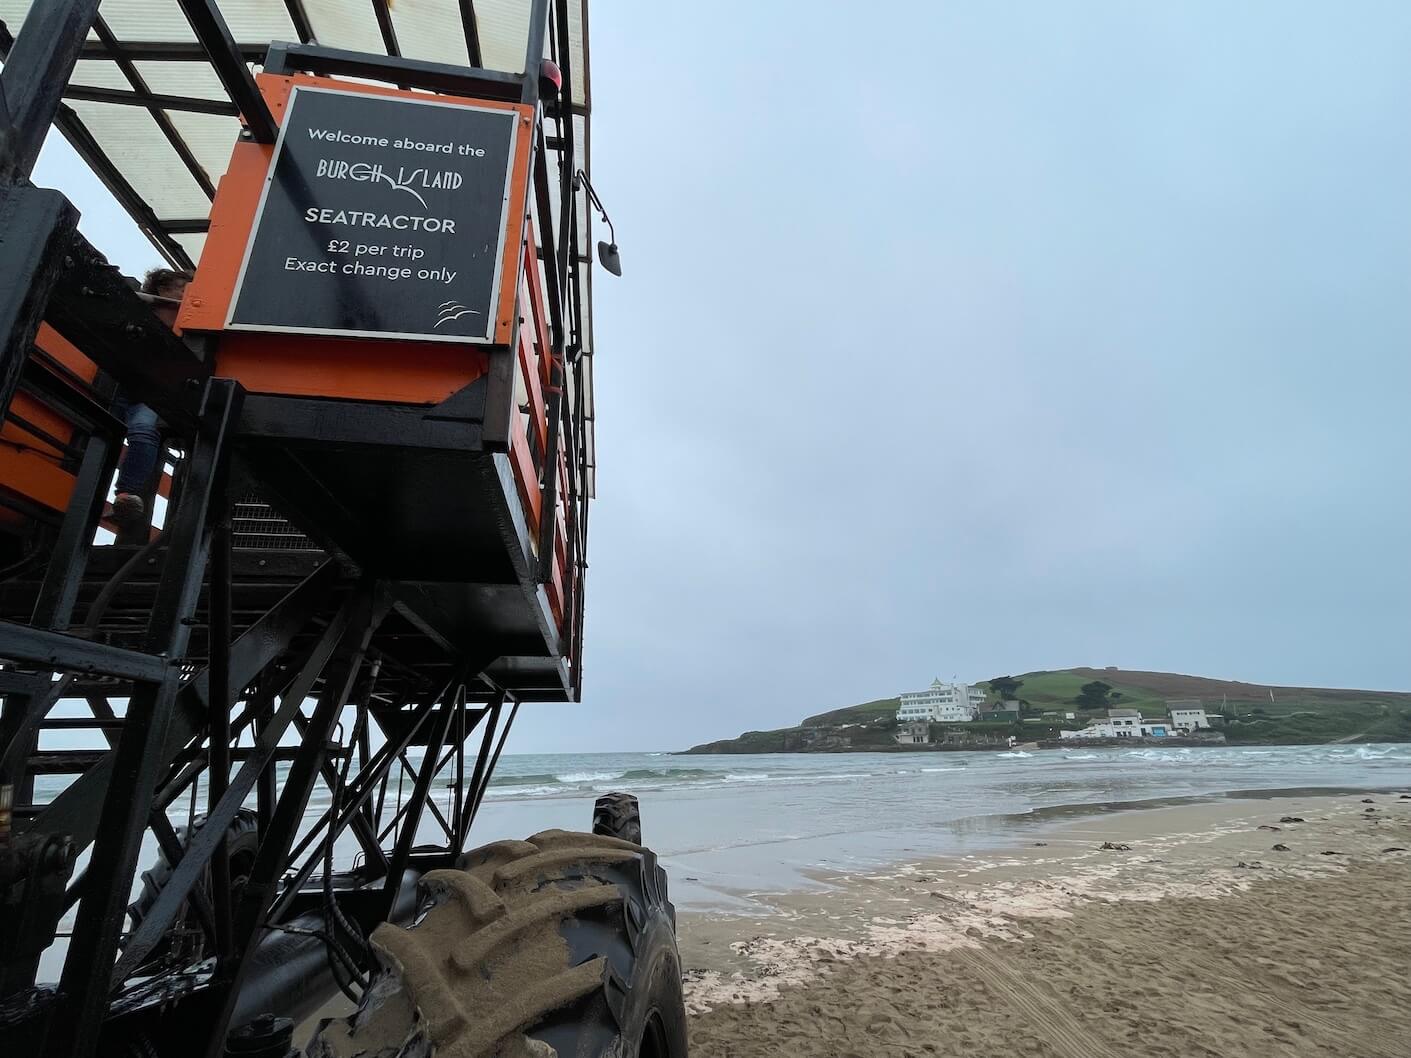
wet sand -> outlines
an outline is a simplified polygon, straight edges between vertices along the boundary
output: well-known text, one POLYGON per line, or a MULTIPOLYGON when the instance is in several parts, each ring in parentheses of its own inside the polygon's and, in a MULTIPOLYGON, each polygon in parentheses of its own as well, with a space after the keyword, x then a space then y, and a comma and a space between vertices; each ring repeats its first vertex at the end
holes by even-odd
POLYGON ((817 874, 818 889, 802 893, 748 895, 764 914, 684 913, 679 921, 694 1058, 747 1058, 751 1056, 1055 1055, 1064 1058, 1266 1055, 1406 1058, 1411 1044, 1411 851, 1411 798, 1380 792, 1223 801, 1055 821, 1030 835, 1026 847, 909 863, 863 874, 817 874))

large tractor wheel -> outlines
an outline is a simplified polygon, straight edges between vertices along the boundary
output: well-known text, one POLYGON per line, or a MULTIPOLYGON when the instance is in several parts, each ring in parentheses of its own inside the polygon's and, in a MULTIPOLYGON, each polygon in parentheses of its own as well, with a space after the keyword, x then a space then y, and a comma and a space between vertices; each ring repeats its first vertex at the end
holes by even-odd
MULTIPOLYGON (((232 906, 237 903, 250 874, 258 851, 259 840, 257 816, 253 811, 241 809, 229 825, 227 843, 232 906)), ((173 867, 164 851, 159 853, 157 861, 141 874, 142 890, 127 909, 134 930, 144 920, 170 877, 173 867)), ((177 920, 177 929, 195 935, 199 929, 195 912, 188 903, 177 920)), ((205 824, 205 817, 197 817, 193 826, 176 828, 176 836, 183 849, 205 824)), ((170 935, 154 948, 147 961, 151 962, 166 956, 172 948, 170 935)), ((202 881, 201 885, 210 897, 210 881, 202 881)))
POLYGON ((592 830, 594 834, 615 837, 638 844, 642 843, 642 829, 639 803, 636 797, 627 793, 616 792, 604 795, 596 799, 592 830))
POLYGON ((613 837, 549 830, 523 841, 498 841, 464 855, 458 869, 431 871, 421 879, 425 907, 410 929, 381 924, 370 938, 381 968, 354 1015, 325 1024, 308 1047, 309 1058, 429 1058, 438 1054, 472 1058, 686 1058, 686 1030, 673 907, 668 900, 666 875, 649 849, 613 837))

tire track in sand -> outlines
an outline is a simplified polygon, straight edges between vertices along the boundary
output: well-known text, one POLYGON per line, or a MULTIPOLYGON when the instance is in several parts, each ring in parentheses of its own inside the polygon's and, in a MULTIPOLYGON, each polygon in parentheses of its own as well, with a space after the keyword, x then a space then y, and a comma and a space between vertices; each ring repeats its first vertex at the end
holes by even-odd
POLYGON ((996 993, 1006 999, 1063 1058, 1128 1058, 1095 1038, 1072 1016, 1059 998, 1045 994, 1031 982, 1005 965, 991 953, 981 948, 957 950, 972 965, 975 976, 991 986, 996 993))
MULTIPOLYGON (((1369 1045, 1379 1048, 1378 1052, 1366 1054, 1365 1058, 1400 1058, 1407 1053, 1405 1041, 1388 1035, 1376 1027, 1361 1023, 1354 1026, 1339 1023, 1307 1005, 1300 1006, 1284 998, 1268 987, 1258 992, 1258 1001, 1289 1023, 1292 1028, 1301 1032, 1304 1025, 1310 1026, 1329 1037, 1330 1046, 1345 1046, 1349 1035, 1358 1036, 1369 1045)), ((1202 979, 1222 983, 1233 994, 1249 992, 1251 982, 1246 978, 1230 973, 1226 966, 1211 959, 1195 958, 1190 962, 1202 979)))

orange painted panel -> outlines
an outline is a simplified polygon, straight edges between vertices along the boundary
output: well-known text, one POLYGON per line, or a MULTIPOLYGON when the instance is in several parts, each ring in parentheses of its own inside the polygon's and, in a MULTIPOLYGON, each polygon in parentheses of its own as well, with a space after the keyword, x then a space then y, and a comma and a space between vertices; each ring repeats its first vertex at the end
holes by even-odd
POLYGON ((550 363, 552 351, 547 328, 547 308, 537 261, 536 235, 532 219, 526 219, 525 227, 524 272, 527 295, 524 302, 531 315, 531 321, 521 319, 521 323, 532 323, 533 333, 540 357, 540 368, 544 384, 548 385, 551 379, 550 363))
POLYGON ((519 368, 526 387, 529 406, 530 419, 533 424, 541 452, 547 450, 547 415, 540 378, 534 362, 534 356, 527 329, 520 329, 517 345, 519 368))
MULTIPOLYGON (((253 392, 429 404, 438 402, 486 373, 489 355, 484 347, 469 349, 462 343, 329 338, 272 333, 226 332, 216 353, 216 373, 237 379, 253 392)), ((194 282, 188 286, 178 318, 179 330, 223 331, 274 147, 241 140, 236 146, 210 215, 210 228, 194 282)), ((439 101, 520 112, 521 121, 510 185, 510 232, 506 242, 495 337, 497 345, 508 346, 512 336, 522 248, 520 240, 528 185, 533 107, 503 102, 440 95, 439 101)), ((257 81, 276 119, 282 121, 292 87, 303 85, 406 98, 426 98, 423 94, 326 78, 260 74, 257 81)))
MULTIPOLYGON (((11 402, 11 410, 13 414, 56 438, 71 442, 74 430, 66 417, 25 392, 15 392, 11 402)), ((49 441, 33 433, 15 421, 6 421, 0 431, 0 439, 9 442, 11 446, 18 445, 37 449, 52 461, 64 456, 65 452, 49 441)))
MULTIPOLYGON (((7 492, 21 496, 60 515, 68 507, 75 476, 58 464, 65 451, 14 421, 6 421, 0 427, 0 481, 7 492)), ((9 406, 13 414, 61 441, 71 443, 75 434, 73 426, 64 415, 26 392, 15 392, 9 406)), ((34 342, 37 347, 80 379, 90 381, 97 376, 97 366, 49 325, 41 323, 34 342)), ((7 518, 5 522, 18 524, 14 518, 7 518)))
POLYGON ((97 377, 97 366, 90 360, 75 346, 46 323, 41 323, 36 336, 35 345, 84 381, 92 382, 97 377))
MULTIPOLYGON (((61 513, 67 508, 75 477, 55 463, 53 459, 32 450, 16 448, 9 444, 0 443, 0 479, 5 490, 22 496, 57 513, 61 513)), ((0 434, 0 439, 8 439, 8 424, 5 434, 0 434)))
POLYGON ((537 534, 540 521, 542 497, 537 481, 527 437, 521 420, 517 415, 511 427, 510 456, 516 482, 527 520, 531 532, 537 534))
POLYGON ((563 626, 563 601, 564 597, 561 566, 555 561, 550 579, 546 585, 548 597, 556 628, 561 631, 563 626))
POLYGON ((238 379, 249 392, 421 404, 438 403, 487 372, 489 355, 485 350, 428 343, 351 341, 284 334, 256 334, 231 332, 223 336, 216 360, 216 374, 238 379))

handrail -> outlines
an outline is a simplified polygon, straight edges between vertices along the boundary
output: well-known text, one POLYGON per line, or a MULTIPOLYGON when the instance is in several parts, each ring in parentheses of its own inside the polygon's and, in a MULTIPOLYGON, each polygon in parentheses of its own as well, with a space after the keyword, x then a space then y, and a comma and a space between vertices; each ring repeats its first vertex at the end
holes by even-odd
MULTIPOLYGON (((570 561, 568 550, 569 509, 580 490, 568 487, 577 443, 572 429, 561 429, 559 443, 551 465, 545 465, 548 450, 553 370, 553 350, 547 318, 551 307, 545 299, 545 284, 536 250, 537 242, 533 220, 525 219, 522 242, 522 276, 517 293, 520 326, 513 356, 523 404, 517 411, 510 429, 510 457, 519 496, 526 515, 532 546, 539 543, 545 522, 544 495, 553 495, 553 552, 542 579, 555 620, 561 632, 567 631, 571 617, 567 603, 576 590, 578 571, 570 561), (557 475, 554 490, 543 487, 549 474, 557 475)), ((569 419, 569 409, 560 401, 563 419, 569 419)))

